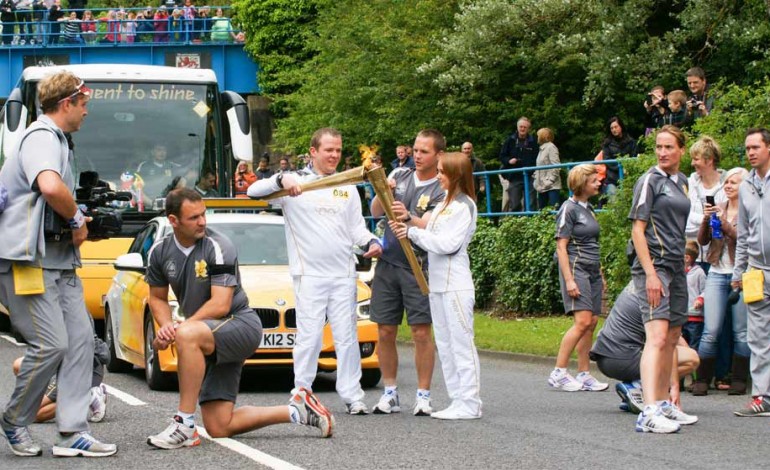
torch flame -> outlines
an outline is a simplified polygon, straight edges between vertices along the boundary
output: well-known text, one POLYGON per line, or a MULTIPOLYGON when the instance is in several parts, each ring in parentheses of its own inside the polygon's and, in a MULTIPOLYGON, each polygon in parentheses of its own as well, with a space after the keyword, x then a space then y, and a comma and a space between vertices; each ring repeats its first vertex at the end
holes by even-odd
POLYGON ((362 165, 365 170, 369 171, 372 167, 372 158, 376 155, 379 148, 377 145, 369 146, 363 144, 359 146, 359 150, 362 156, 362 165))

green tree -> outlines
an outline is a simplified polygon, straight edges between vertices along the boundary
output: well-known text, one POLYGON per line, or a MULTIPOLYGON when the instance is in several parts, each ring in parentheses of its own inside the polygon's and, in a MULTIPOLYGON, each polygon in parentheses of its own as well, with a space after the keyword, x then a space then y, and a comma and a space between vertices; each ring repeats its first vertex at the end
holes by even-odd
POLYGON ((319 12, 333 2, 329 0, 233 0, 233 6, 241 22, 241 28, 247 33, 246 49, 255 59, 259 65, 259 83, 263 93, 273 100, 273 111, 277 118, 284 117, 284 98, 296 92, 305 80, 303 66, 318 52, 310 40, 315 37, 319 12))
POLYGON ((411 141, 418 130, 427 126, 441 128, 446 121, 443 109, 437 105, 438 89, 429 77, 417 72, 417 68, 432 56, 432 40, 452 23, 454 11, 450 2, 438 0, 375 0, 366 2, 341 0, 320 11, 317 22, 317 36, 310 41, 310 49, 318 51, 317 55, 305 63, 300 73, 303 80, 301 89, 287 97, 288 115, 278 123, 277 139, 287 146, 297 149, 306 148, 309 134, 315 129, 324 126, 334 126, 342 131, 347 145, 379 143, 383 148, 383 155, 390 156, 389 150, 397 144, 411 141))

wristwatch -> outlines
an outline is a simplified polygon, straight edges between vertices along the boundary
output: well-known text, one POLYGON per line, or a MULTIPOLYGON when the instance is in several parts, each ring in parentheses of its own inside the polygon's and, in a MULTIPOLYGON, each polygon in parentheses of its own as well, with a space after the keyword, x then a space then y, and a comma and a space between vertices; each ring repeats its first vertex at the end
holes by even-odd
POLYGON ((403 220, 404 223, 407 223, 411 221, 412 219, 412 217, 410 213, 407 213, 407 217, 404 219, 403 220))

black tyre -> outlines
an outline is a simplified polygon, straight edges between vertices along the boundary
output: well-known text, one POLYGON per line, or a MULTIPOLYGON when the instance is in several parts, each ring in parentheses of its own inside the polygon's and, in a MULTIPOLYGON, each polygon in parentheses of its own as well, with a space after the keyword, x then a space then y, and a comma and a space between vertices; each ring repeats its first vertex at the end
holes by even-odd
POLYGON ((108 347, 110 355, 110 359, 106 366, 107 370, 112 373, 124 373, 129 372, 133 369, 133 365, 130 363, 119 359, 116 354, 116 342, 110 314, 109 307, 105 306, 104 334, 103 338, 108 347))
POLYGON ((362 376, 360 381, 362 388, 372 388, 376 386, 379 382, 381 378, 381 372, 379 368, 375 369, 362 369, 362 376))
POLYGON ((145 336, 144 340, 145 370, 145 375, 146 381, 150 389, 155 390, 173 390, 176 386, 175 374, 167 373, 161 371, 157 351, 155 351, 152 345, 155 338, 154 324, 151 316, 148 315, 145 319, 145 336))

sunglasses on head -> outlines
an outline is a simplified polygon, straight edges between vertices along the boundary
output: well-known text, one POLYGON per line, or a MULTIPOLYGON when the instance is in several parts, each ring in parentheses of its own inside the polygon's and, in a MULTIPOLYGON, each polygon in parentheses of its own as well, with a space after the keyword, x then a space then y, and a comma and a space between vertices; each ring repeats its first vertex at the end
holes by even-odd
POLYGON ((69 100, 80 94, 90 97, 91 93, 91 89, 87 87, 82 79, 81 79, 74 92, 70 95, 61 99, 56 103, 60 103, 64 101, 69 100))

